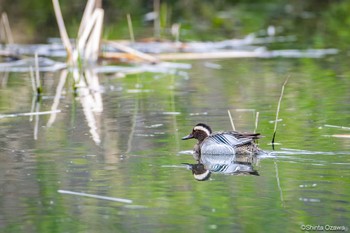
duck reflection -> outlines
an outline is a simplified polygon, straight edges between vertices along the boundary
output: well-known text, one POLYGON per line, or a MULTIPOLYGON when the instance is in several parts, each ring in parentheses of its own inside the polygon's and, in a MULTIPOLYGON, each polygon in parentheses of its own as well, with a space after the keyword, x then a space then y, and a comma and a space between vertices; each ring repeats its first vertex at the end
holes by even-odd
POLYGON ((203 123, 198 123, 192 130, 190 134, 182 138, 182 140, 194 139, 198 140, 193 149, 193 156, 197 163, 195 164, 186 164, 193 174, 195 179, 201 181, 209 179, 211 173, 233 174, 238 175, 242 174, 249 175, 259 175, 252 165, 257 163, 258 155, 265 152, 259 148, 255 141, 262 136, 258 133, 244 133, 233 131, 213 132, 210 126, 203 123))
POLYGON ((202 154, 199 159, 197 163, 193 164, 187 163, 182 163, 188 166, 186 167, 192 171, 194 178, 199 181, 205 181, 210 179, 212 173, 217 173, 235 175, 250 175, 259 176, 258 171, 254 169, 253 165, 256 165, 258 162, 258 155, 215 155, 209 154, 211 155, 202 154))

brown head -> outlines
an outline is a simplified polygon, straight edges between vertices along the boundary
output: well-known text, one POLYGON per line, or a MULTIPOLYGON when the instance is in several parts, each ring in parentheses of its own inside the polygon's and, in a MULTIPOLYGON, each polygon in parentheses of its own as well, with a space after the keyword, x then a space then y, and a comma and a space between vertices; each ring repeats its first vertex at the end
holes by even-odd
POLYGON ((196 139, 200 142, 201 142, 211 134, 212 132, 211 128, 207 125, 203 123, 200 123, 195 126, 190 134, 182 138, 182 140, 192 139, 192 138, 196 139))

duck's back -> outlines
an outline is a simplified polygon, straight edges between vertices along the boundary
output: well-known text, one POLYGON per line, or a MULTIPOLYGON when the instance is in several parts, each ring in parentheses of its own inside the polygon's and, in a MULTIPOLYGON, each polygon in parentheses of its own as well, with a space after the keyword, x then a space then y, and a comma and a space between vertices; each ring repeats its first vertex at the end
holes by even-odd
POLYGON ((233 155, 237 153, 237 148, 242 147, 240 146, 248 145, 252 143, 253 139, 244 137, 238 138, 235 136, 234 132, 220 132, 212 134, 203 141, 200 146, 201 154, 216 155, 233 155))

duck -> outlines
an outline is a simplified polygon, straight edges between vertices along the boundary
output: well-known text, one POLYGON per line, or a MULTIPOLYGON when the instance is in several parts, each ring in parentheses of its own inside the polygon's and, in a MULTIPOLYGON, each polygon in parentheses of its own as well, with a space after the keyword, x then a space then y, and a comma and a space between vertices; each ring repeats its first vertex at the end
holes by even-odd
POLYGON ((257 155, 263 151, 256 145, 255 141, 261 137, 260 133, 243 133, 235 131, 229 131, 213 132, 210 126, 204 123, 198 123, 194 127, 189 135, 182 137, 182 140, 197 139, 197 143, 195 145, 193 150, 195 155, 196 160, 199 160, 201 156, 206 155, 257 155))

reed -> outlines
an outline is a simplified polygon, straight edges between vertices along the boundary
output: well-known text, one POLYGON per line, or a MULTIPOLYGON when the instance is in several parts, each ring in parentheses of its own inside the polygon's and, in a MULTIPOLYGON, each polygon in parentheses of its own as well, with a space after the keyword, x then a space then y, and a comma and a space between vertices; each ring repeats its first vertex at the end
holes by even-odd
POLYGON ((153 3, 154 11, 155 15, 154 22, 154 37, 157 39, 161 38, 160 37, 160 27, 161 29, 160 24, 160 0, 154 0, 153 3))
POLYGON ((228 113, 231 125, 233 130, 236 131, 232 116, 231 117, 231 113, 229 109, 228 112, 228 113))
POLYGON ((284 92, 285 87, 288 81, 290 76, 289 75, 283 84, 281 89, 281 93, 279 99, 276 112, 276 115, 274 127, 274 131, 271 143, 272 145, 273 150, 274 150, 275 140, 276 133, 277 131, 278 119, 279 115, 280 107, 284 92))
POLYGON ((254 133, 256 133, 258 125, 259 117, 259 112, 256 112, 255 123, 254 133))
POLYGON ((83 61, 96 62, 99 56, 100 42, 102 32, 104 12, 102 8, 97 7, 95 6, 101 4, 96 4, 96 0, 90 0, 87 2, 77 35, 76 42, 76 47, 74 48, 70 42, 64 22, 58 0, 52 0, 56 17, 57 22, 59 29, 61 38, 67 52, 67 59, 73 66, 77 66, 81 65, 83 61))
POLYGON ((64 22, 59 4, 58 0, 52 0, 53 5, 56 18, 59 29, 60 34, 62 41, 67 53, 68 61, 72 56, 73 50, 72 45, 70 42, 66 28, 64 22))
POLYGON ((29 72, 31 79, 32 87, 33 91, 37 97, 40 97, 43 91, 43 89, 41 85, 40 79, 39 66, 39 62, 38 55, 36 52, 35 57, 35 74, 32 66, 29 67, 29 72))
POLYGON ((36 91, 37 95, 41 95, 43 90, 42 89, 41 83, 40 81, 39 64, 39 60, 37 52, 35 55, 35 72, 36 70, 35 75, 36 91))
POLYGON ((5 35, 3 36, 5 37, 0 39, 4 41, 4 43, 13 44, 14 42, 14 41, 11 28, 9 22, 7 14, 4 11, 1 15, 0 25, 1 35, 5 35))
POLYGON ((131 42, 134 43, 135 41, 133 27, 131 17, 129 13, 127 14, 127 18, 129 33, 131 42))

